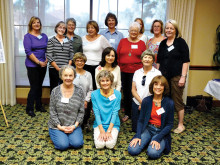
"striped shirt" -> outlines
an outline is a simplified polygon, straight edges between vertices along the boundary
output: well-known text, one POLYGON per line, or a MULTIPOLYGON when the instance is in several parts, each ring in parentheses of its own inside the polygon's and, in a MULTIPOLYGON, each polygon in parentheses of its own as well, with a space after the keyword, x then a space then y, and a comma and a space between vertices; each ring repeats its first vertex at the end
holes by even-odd
POLYGON ((65 126, 69 126, 74 125, 76 121, 80 123, 82 123, 84 115, 84 96, 83 91, 79 86, 75 85, 74 86, 74 91, 73 95, 69 99, 69 103, 65 103, 61 102, 62 95, 61 88, 61 84, 53 89, 50 98, 50 103, 49 107, 50 111, 50 118, 48 123, 48 127, 53 129, 57 129, 57 125, 65 126))
POLYGON ((65 65, 69 64, 69 60, 72 60, 74 54, 73 52, 72 41, 67 39, 67 38, 64 39, 62 44, 58 41, 56 37, 54 35, 48 42, 47 46, 47 50, 46 55, 47 53, 47 58, 49 62, 50 63, 49 68, 53 68, 53 66, 51 66, 51 62, 55 61, 59 68, 60 68, 64 65, 65 65))

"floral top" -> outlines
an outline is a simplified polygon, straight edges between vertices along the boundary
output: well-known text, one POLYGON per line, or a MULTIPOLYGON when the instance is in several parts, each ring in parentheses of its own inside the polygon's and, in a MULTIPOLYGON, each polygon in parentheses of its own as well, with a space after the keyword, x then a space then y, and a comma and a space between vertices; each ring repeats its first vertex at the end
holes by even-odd
MULTIPOLYGON (((120 91, 121 89, 121 74, 120 67, 117 65, 114 69, 114 70, 110 72, 114 75, 114 81, 112 85, 112 88, 117 90, 120 91)), ((103 70, 104 68, 99 65, 95 70, 95 77, 97 76, 99 72, 103 70)), ((98 83, 97 81, 96 84, 97 88, 101 88, 100 87, 98 83)))

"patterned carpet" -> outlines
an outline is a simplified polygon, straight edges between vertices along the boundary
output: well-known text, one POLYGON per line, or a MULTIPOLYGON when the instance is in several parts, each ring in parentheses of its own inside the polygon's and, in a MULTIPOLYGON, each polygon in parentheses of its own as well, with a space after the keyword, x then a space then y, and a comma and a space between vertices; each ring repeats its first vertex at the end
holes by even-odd
MULTIPOLYGON (((172 152, 168 155, 163 155, 159 160, 149 160, 145 152, 143 152, 138 156, 130 156, 127 151, 128 144, 134 133, 131 133, 131 121, 121 124, 121 130, 116 147, 112 150, 106 149, 100 150, 96 150, 94 146, 92 132, 86 133, 84 130, 84 148, 77 150, 71 149, 62 152, 55 149, 48 134, 47 122, 48 120, 48 113, 43 113, 37 112, 35 118, 31 118, 25 114, 25 105, 17 105, 15 106, 3 106, 10 126, 11 127, 7 128, 1 110, 0 113, 0 164, 20 164, 18 165, 32 164, 47 165, 54 164, 58 165, 63 164, 140 164, 220 164, 220 109, 216 109, 212 110, 212 113, 203 113, 195 111, 191 114, 186 114, 185 119, 186 127, 186 131, 180 135, 172 134, 173 141, 172 142, 172 152)), ((175 115, 175 126, 177 122, 175 115)), ((120 113, 120 117, 124 114, 120 113)), ((46 107, 48 111, 48 106, 46 106, 46 107)))

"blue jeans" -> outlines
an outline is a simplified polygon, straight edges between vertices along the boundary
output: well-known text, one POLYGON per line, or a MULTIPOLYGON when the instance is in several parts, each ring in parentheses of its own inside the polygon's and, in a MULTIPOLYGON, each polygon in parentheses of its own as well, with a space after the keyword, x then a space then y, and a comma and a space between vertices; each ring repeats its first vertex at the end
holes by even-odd
POLYGON ((139 108, 139 104, 138 106, 132 99, 132 118, 131 116, 132 122, 132 131, 135 132, 137 131, 137 124, 139 117, 140 112, 138 108, 139 108))
POLYGON ((163 138, 160 143, 160 148, 161 149, 157 150, 154 148, 152 148, 152 145, 149 145, 152 140, 155 137, 160 133, 160 129, 155 127, 152 125, 148 125, 144 132, 141 135, 141 145, 140 145, 137 143, 135 147, 133 145, 131 148, 129 144, 128 150, 129 154, 133 155, 137 155, 140 154, 143 149, 148 145, 147 152, 148 157, 152 159, 156 159, 160 157, 162 154, 165 148, 165 142, 163 138))
POLYGON ((53 129, 49 128, 49 134, 53 142, 56 149, 61 150, 66 150, 71 147, 77 149, 82 147, 84 143, 83 139, 83 135, 81 127, 77 127, 72 133, 68 134, 64 133, 65 132, 55 129, 53 129))

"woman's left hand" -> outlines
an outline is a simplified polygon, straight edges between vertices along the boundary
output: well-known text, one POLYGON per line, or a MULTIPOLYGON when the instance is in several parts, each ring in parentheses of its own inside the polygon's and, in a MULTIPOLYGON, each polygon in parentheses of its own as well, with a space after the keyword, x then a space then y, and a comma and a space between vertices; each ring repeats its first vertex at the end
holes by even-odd
POLYGON ((108 141, 112 139, 112 136, 110 132, 108 132, 106 133, 106 137, 105 141, 108 141))
POLYGON ((153 141, 149 144, 152 145, 152 148, 156 147, 154 148, 157 150, 161 149, 160 148, 160 143, 157 142, 157 141, 153 141))
POLYGON ((179 87, 183 87, 185 85, 186 77, 181 76, 180 81, 179 79, 178 85, 179 87))
POLYGON ((63 132, 67 133, 71 133, 75 130, 75 126, 66 126, 65 129, 65 131, 63 132))

